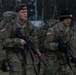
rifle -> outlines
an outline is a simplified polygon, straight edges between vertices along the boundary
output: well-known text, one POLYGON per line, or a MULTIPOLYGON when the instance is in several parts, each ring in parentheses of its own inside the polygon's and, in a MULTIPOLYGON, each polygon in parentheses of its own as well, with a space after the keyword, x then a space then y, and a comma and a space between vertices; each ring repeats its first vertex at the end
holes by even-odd
MULTIPOLYGON (((22 52, 25 57, 26 55, 26 50, 29 50, 30 54, 32 59, 33 65, 36 75, 39 75, 36 70, 34 65, 34 61, 31 51, 31 49, 33 53, 38 55, 39 60, 47 67, 47 65, 42 59, 39 55, 35 48, 30 40, 28 36, 26 36, 26 37, 21 34, 21 28, 17 28, 15 32, 15 33, 17 37, 25 40, 27 44, 26 43, 24 50, 23 48, 23 52, 22 52)), ((41 63, 37 64, 40 65, 40 64, 41 63)))
POLYGON ((55 40, 58 42, 58 47, 59 51, 63 52, 65 55, 66 60, 71 70, 72 70, 72 68, 70 62, 71 60, 72 64, 73 62, 76 68, 76 58, 73 56, 73 52, 71 48, 68 43, 65 43, 63 39, 61 38, 63 37, 59 37, 59 38, 55 40))

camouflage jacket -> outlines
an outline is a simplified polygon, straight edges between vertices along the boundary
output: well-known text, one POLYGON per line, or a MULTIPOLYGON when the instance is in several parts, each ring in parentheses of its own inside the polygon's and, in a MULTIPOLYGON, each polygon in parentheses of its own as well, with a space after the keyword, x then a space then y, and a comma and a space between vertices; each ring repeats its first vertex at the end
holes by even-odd
POLYGON ((73 40, 73 31, 69 26, 65 27, 65 29, 62 28, 62 23, 61 22, 48 29, 47 34, 46 32, 46 37, 44 45, 46 49, 53 50, 51 51, 56 51, 58 48, 58 43, 55 42, 55 41, 60 35, 62 37, 65 42, 69 42, 71 44, 73 40))
POLYGON ((24 48, 24 46, 22 46, 20 42, 22 40, 20 38, 16 37, 15 32, 17 28, 21 28, 21 33, 25 36, 27 36, 28 35, 32 43, 33 43, 37 50, 38 50, 38 39, 36 33, 37 35, 36 31, 30 21, 26 20, 24 24, 22 25, 21 25, 15 20, 11 20, 11 22, 8 22, 5 26, 1 31, 1 35, 2 45, 5 47, 17 47, 24 48))
POLYGON ((42 24, 38 30, 38 34, 39 44, 40 51, 41 49, 43 53, 44 52, 46 51, 44 47, 44 43, 46 36, 46 35, 48 28, 49 28, 56 24, 60 22, 59 20, 51 19, 49 20, 45 23, 44 24, 43 26, 42 24))

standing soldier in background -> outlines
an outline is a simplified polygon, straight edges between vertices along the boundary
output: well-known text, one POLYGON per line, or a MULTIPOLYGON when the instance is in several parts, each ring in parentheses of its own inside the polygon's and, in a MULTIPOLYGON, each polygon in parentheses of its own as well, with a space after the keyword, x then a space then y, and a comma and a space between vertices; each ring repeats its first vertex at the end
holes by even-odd
POLYGON ((33 26, 30 22, 30 21, 27 20, 27 6, 24 4, 18 4, 14 9, 15 15, 16 13, 16 18, 13 20, 12 20, 6 24, 4 28, 1 30, 1 34, 2 44, 6 51, 6 58, 8 61, 9 67, 9 71, 10 71, 9 75, 26 75, 26 64, 27 66, 26 61, 26 56, 25 58, 22 54, 22 49, 23 51, 24 47, 27 43, 24 39, 18 38, 15 33, 16 29, 18 28, 22 29, 21 30, 22 35, 27 36, 28 34, 29 38, 35 47, 36 49, 36 51, 39 55, 40 57, 41 55, 40 51, 39 53, 38 44, 38 39, 36 35, 37 34, 36 31, 33 26))
POLYGON ((57 43, 59 42, 54 41, 61 36, 63 40, 67 43, 69 42, 70 46, 72 46, 73 37, 73 33, 72 30, 69 25, 70 25, 72 18, 72 14, 67 10, 66 10, 64 11, 60 14, 60 20, 61 22, 56 24, 56 25, 53 26, 49 28, 46 34, 46 37, 44 45, 46 46, 43 46, 47 49, 45 50, 49 50, 46 52, 48 52, 46 56, 46 61, 50 69, 51 70, 46 69, 45 75, 73 75, 73 73, 68 64, 66 60, 65 59, 65 54, 58 49, 59 44, 57 43))

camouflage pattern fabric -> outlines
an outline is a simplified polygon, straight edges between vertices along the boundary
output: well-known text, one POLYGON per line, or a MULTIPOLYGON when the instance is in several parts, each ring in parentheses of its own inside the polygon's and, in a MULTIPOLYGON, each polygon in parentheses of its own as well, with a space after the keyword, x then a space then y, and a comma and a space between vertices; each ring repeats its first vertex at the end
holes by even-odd
POLYGON ((51 19, 49 20, 43 25, 42 24, 38 30, 38 34, 39 44, 39 49, 40 49, 42 53, 46 53, 44 46, 45 36, 46 38, 46 33, 48 29, 49 28, 58 23, 59 21, 60 20, 51 19))
POLYGON ((8 22, 5 26, 1 31, 1 34, 2 44, 6 49, 6 57, 8 61, 10 69, 10 75, 26 75, 26 64, 27 66, 26 61, 26 57, 23 57, 22 52, 21 54, 21 50, 23 50, 24 46, 21 45, 20 42, 21 39, 16 37, 15 32, 15 31, 17 28, 21 28, 21 32, 24 36, 29 35, 29 37, 31 41, 31 43, 32 41, 34 45, 37 50, 38 50, 38 39, 36 33, 37 35, 36 31, 30 21, 26 20, 28 21, 24 21, 26 22, 22 25, 21 25, 15 20, 11 20, 11 22, 8 22))
POLYGON ((73 73, 71 69, 69 67, 64 57, 64 53, 61 53, 58 49, 58 43, 54 42, 54 40, 60 36, 62 36, 62 37, 65 42, 69 42, 71 45, 71 43, 73 40, 73 34, 72 30, 68 27, 67 26, 64 30, 61 25, 63 24, 61 23, 57 23, 59 24, 52 26, 54 27, 49 28, 46 35, 46 39, 44 44, 46 49, 47 49, 46 60, 47 63, 49 67, 49 71, 48 69, 45 69, 45 75, 73 75, 73 73))
MULTIPOLYGON (((46 35, 48 28, 49 28, 58 23, 59 21, 60 20, 51 19, 49 20, 45 23, 39 27, 38 31, 38 35, 39 45, 39 50, 40 50, 42 54, 43 60, 45 60, 45 54, 47 53, 47 49, 45 49, 44 44, 44 40, 45 42, 46 35)), ((40 70, 41 74, 39 75, 45 75, 45 70, 44 69, 45 67, 43 63, 41 63, 41 72, 40 70)))
POLYGON ((11 11, 7 11, 2 14, 2 18, 0 22, 0 29, 2 29, 10 20, 15 18, 16 16, 15 17, 15 12, 11 11))

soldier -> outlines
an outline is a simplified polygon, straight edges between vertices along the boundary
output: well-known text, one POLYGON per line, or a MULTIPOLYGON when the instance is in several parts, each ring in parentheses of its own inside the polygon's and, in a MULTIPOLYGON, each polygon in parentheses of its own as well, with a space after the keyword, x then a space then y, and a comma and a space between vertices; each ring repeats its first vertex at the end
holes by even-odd
POLYGON ((26 4, 18 4, 14 9, 15 15, 16 13, 16 18, 13 20, 12 20, 5 25, 5 26, 1 31, 2 44, 6 51, 6 58, 8 62, 9 66, 9 71, 10 71, 9 75, 26 75, 26 56, 25 58, 22 54, 22 50, 23 50, 25 45, 27 44, 25 40, 17 37, 15 33, 16 29, 18 28, 22 29, 21 30, 22 35, 27 36, 29 36, 29 38, 35 47, 36 51, 39 55, 40 57, 41 55, 40 51, 39 53, 38 44, 38 39, 36 35, 36 31, 30 21, 27 20, 27 8, 26 4))
POLYGON ((69 25, 70 25, 72 18, 72 14, 67 10, 63 11, 60 15, 60 21, 62 21, 53 26, 49 28, 46 34, 46 37, 44 45, 46 45, 43 47, 45 47, 48 53, 46 56, 46 61, 49 67, 49 71, 47 68, 45 74, 46 75, 73 75, 73 73, 69 66, 68 65, 68 64, 64 57, 65 54, 63 52, 59 51, 58 46, 59 46, 57 42, 55 40, 61 36, 66 43, 68 43, 69 41, 70 45, 71 45, 73 38, 73 33, 69 25))

